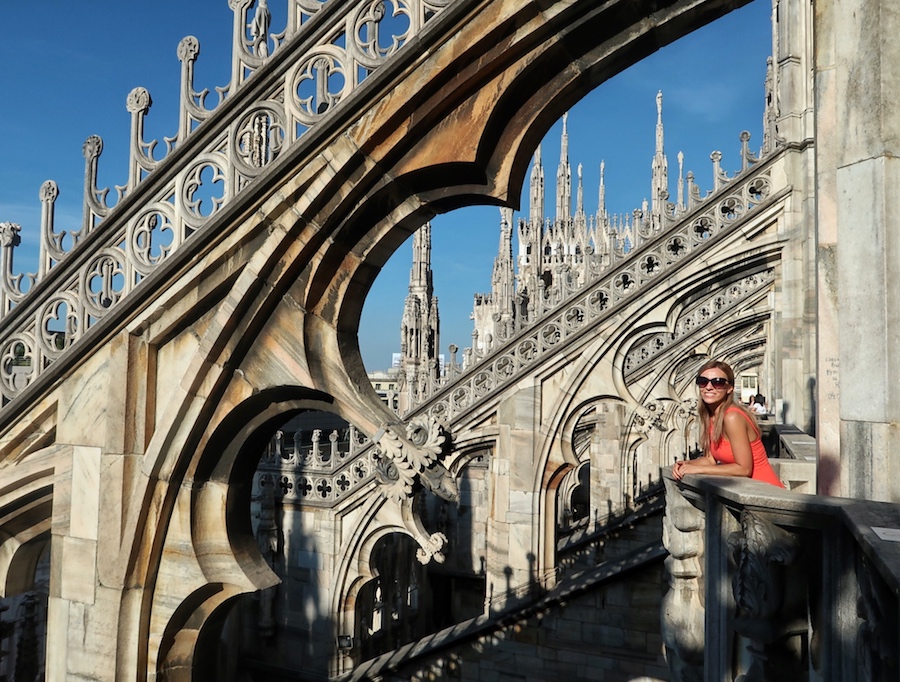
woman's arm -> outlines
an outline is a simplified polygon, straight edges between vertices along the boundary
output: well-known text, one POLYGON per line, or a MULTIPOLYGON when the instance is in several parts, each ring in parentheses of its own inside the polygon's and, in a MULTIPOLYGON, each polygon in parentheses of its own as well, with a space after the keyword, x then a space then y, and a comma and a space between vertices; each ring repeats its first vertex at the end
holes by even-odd
POLYGON ((709 454, 705 454, 698 458, 693 460, 680 460, 674 463, 672 471, 673 477, 677 480, 681 480, 684 475, 691 474, 716 473, 718 466, 715 460, 709 454))
POLYGON ((696 460, 676 462, 673 468, 673 477, 677 480, 688 474, 708 474, 726 476, 739 476, 748 477, 752 474, 753 464, 746 419, 736 411, 727 412, 724 419, 724 435, 730 441, 735 463, 719 464, 708 454, 696 460))

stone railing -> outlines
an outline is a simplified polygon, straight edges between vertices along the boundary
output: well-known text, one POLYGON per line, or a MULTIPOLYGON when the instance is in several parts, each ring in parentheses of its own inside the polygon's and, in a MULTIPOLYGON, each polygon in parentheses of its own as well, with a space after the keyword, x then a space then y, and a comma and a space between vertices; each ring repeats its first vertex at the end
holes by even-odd
MULTIPOLYGON (((447 423, 499 388, 514 383, 544 359, 558 352, 569 339, 580 336, 599 322, 664 280, 677 269, 717 241, 719 237, 738 229, 755 210, 783 195, 787 188, 780 186, 774 168, 781 154, 774 154, 750 169, 737 181, 724 187, 685 219, 659 231, 560 304, 550 309, 532 325, 518 333, 461 373, 450 372, 445 383, 429 385, 428 397, 413 407, 409 414, 424 412, 447 423)), ((735 284, 728 295, 718 295, 697 308, 695 322, 700 325, 723 310, 732 307, 770 281, 770 275, 764 273, 735 284)), ((651 356, 638 348, 629 359, 629 371, 634 370, 651 356)), ((672 339, 656 339, 657 345, 667 346, 672 339)), ((691 322, 685 320, 685 332, 691 322)))
POLYGON ((127 180, 112 193, 96 186, 102 139, 93 135, 85 143, 84 211, 81 226, 58 231, 53 210, 60 189, 50 180, 39 189, 42 212, 39 261, 36 273, 16 273, 13 260, 22 227, 12 222, 0 222, 0 401, 3 405, 16 396, 188 240, 203 227, 325 116, 337 108, 366 78, 420 32, 425 23, 453 0, 356 0, 288 0, 287 24, 282 32, 270 32, 271 17, 266 0, 229 0, 234 16, 231 83, 218 89, 218 102, 207 103, 208 91, 194 89, 194 66, 199 54, 199 41, 189 36, 181 41, 177 52, 181 65, 180 109, 176 133, 162 144, 144 139, 144 122, 151 105, 150 92, 140 87, 129 93, 126 104, 132 120, 127 180))
POLYGON ((662 605, 663 636, 673 680, 851 680, 883 681, 900 679, 897 649, 900 584, 900 505, 799 494, 747 479, 690 476, 677 484, 666 469, 667 506, 664 533, 670 589, 662 605))
POLYGON ((459 348, 451 344, 444 374, 440 379, 430 375, 406 390, 411 391, 410 404, 413 408, 424 403, 451 384, 461 375, 490 360, 507 343, 541 324, 626 261, 633 266, 632 256, 637 252, 649 251, 637 270, 627 269, 611 293, 614 300, 620 292, 632 296, 647 281, 687 255, 697 244, 722 231, 759 206, 773 193, 772 177, 769 172, 771 158, 779 156, 780 149, 773 148, 761 159, 749 149, 749 132, 741 133, 741 169, 731 177, 721 169, 721 152, 711 153, 713 188, 705 197, 691 172, 687 174, 686 189, 679 179, 679 201, 667 204, 667 209, 659 215, 636 210, 633 219, 632 240, 627 250, 621 240, 614 238, 615 227, 607 237, 610 243, 600 252, 585 253, 583 273, 556 278, 551 289, 541 289, 522 314, 496 327, 496 338, 485 339, 464 350, 460 363, 458 359, 459 348), (671 235, 670 240, 660 240, 665 235, 671 235))
POLYGON ((266 487, 272 487, 276 497, 287 503, 304 504, 308 503, 332 504, 373 475, 378 458, 376 448, 368 447, 370 440, 351 425, 342 431, 334 430, 327 434, 327 441, 323 441, 321 430, 317 429, 312 432, 310 446, 304 446, 285 438, 283 432, 278 431, 270 442, 258 465, 254 481, 253 497, 259 496, 266 487))

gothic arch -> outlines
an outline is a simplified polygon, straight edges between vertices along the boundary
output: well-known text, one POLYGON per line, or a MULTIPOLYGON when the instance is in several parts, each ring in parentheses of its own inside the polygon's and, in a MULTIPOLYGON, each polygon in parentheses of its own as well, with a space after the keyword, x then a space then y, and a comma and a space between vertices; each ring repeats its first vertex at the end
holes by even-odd
POLYGON ((164 629, 159 646, 157 677, 168 682, 195 682, 195 661, 204 661, 205 666, 213 665, 214 658, 208 655, 212 646, 211 640, 218 632, 216 625, 222 625, 234 601, 242 592, 239 587, 212 583, 193 592, 178 606, 164 629))
MULTIPOLYGON (((545 571, 557 566, 557 541, 561 527, 559 521, 565 503, 564 496, 571 493, 581 481, 572 481, 573 474, 583 468, 590 470, 591 461, 578 458, 573 446, 573 438, 579 423, 591 410, 608 403, 623 404, 621 398, 608 393, 585 398, 584 391, 574 388, 597 367, 592 363, 578 370, 567 394, 570 400, 581 399, 580 404, 565 406, 560 419, 555 427, 559 433, 558 439, 549 434, 544 440, 544 447, 549 448, 554 442, 562 446, 563 461, 554 463, 548 448, 542 459, 536 463, 536 470, 544 475, 539 483, 540 501, 542 512, 540 516, 541 564, 538 570, 545 571)), ((590 492, 591 499, 597 496, 590 492)))
MULTIPOLYGON (((353 165, 360 178, 351 198, 362 200, 333 202, 321 227, 335 235, 311 277, 308 302, 315 315, 307 318, 308 323, 331 325, 337 332, 344 365, 357 383, 364 378, 355 334, 364 298, 381 266, 407 236, 433 215, 474 203, 512 205, 518 202, 520 190, 534 148, 560 115, 604 81, 667 44, 745 3, 720 0, 696 0, 687 3, 659 2, 650 21, 641 7, 622 1, 600 6, 564 5, 552 16, 527 3, 494 3, 500 14, 508 13, 512 25, 521 25, 520 36, 504 33, 485 40, 475 22, 462 28, 457 45, 465 47, 454 58, 455 82, 448 90, 443 81, 420 82, 416 97, 399 106, 390 123, 404 122, 404 139, 391 138, 392 147, 386 149, 384 139, 394 132, 380 131, 360 149, 394 168, 391 179, 371 174, 361 158, 353 165), (338 284, 343 293, 337 305, 326 294, 338 284)), ((325 376, 327 367, 315 368, 325 376)))
POLYGON ((4 589, 3 596, 16 595, 34 589, 36 571, 39 564, 50 550, 50 524, 49 520, 32 528, 28 535, 35 534, 28 539, 21 538, 4 538, 2 542, 3 554, 7 553, 6 547, 12 544, 11 551, 12 555, 4 565, 7 578, 3 581, 4 589))
MULTIPOLYGON (((22 475, 16 484, 0 491, 0 596, 7 597, 32 589, 35 576, 35 569, 45 551, 49 551, 50 535, 54 512, 54 495, 58 482, 62 487, 71 486, 71 449, 54 446, 43 450, 18 463, 22 475)), ((70 511, 64 508, 65 495, 59 495, 56 501, 56 513, 61 518, 70 511)))
MULTIPOLYGON (((194 495, 191 509, 207 515, 238 492, 210 458, 194 459, 207 441, 224 396, 237 396, 235 373, 254 369, 241 363, 289 293, 302 327, 301 370, 308 373, 310 386, 327 390, 337 404, 369 416, 369 427, 387 418, 366 384, 356 336, 362 301, 378 269, 410 231, 427 216, 477 201, 514 204, 533 148, 559 115, 594 87, 656 49, 741 4, 724 0, 655 3, 652 17, 645 6, 625 0, 602 4, 561 2, 551 7, 513 0, 491 3, 491 12, 476 13, 472 2, 447 15, 458 21, 451 44, 435 46, 414 70, 426 76, 415 102, 402 90, 379 110, 365 111, 357 121, 348 121, 351 109, 334 116, 336 130, 353 129, 353 136, 315 132, 302 150, 315 159, 304 166, 299 152, 284 157, 298 166, 279 166, 288 179, 267 191, 283 193, 263 207, 262 189, 250 194, 240 219, 248 217, 247 268, 234 278, 233 319, 205 333, 186 381, 196 393, 177 396, 157 427, 143 464, 146 477, 128 513, 123 534, 137 539, 125 549, 126 581, 147 587, 147 593, 136 590, 123 596, 122 647, 141 647, 149 640, 154 571, 160 562, 182 485, 205 480, 211 489, 194 495), (468 23, 459 21, 465 11, 473 12, 468 23), (324 343, 332 353, 312 352, 324 343)), ((122 659, 146 670, 147 654, 145 650, 122 654, 122 659)), ((394 87, 379 72, 366 92, 394 87)), ((200 544, 226 542, 227 535, 208 538, 198 533, 200 544)), ((203 572, 218 570, 211 552, 203 572)))
POLYGON ((558 489, 557 493, 558 497, 556 522, 558 528, 563 529, 581 519, 589 510, 590 460, 585 460, 568 471, 558 489))
POLYGON ((412 508, 413 500, 408 500, 398 505, 392 504, 375 491, 354 511, 362 520, 355 526, 351 535, 341 548, 341 560, 338 566, 331 607, 335 625, 335 636, 356 633, 359 625, 357 621, 357 605, 363 588, 378 576, 373 563, 373 553, 380 541, 394 534, 401 534, 419 546, 420 554, 423 540, 429 536, 413 512, 412 508))
POLYGON ((242 514, 250 508, 250 491, 253 474, 265 445, 275 428, 296 413, 307 410, 333 411, 333 405, 328 396, 306 389, 288 387, 262 391, 235 408, 213 433, 197 461, 193 476, 192 531, 195 550, 205 576, 212 582, 233 582, 236 568, 258 589, 271 586, 272 581, 271 570, 263 563, 249 526, 249 514, 242 514), (223 557, 230 554, 238 566, 223 565, 223 557))
MULTIPOLYGON (((261 555, 250 525, 250 498, 253 474, 265 445, 274 430, 293 414, 308 410, 333 411, 334 407, 330 396, 304 388, 288 386, 260 391, 234 407, 211 432, 204 446, 190 464, 189 477, 192 491, 188 500, 179 504, 189 504, 191 545, 204 583, 187 594, 168 617, 154 653, 152 640, 148 654, 167 679, 192 679, 194 657, 205 647, 215 647, 214 639, 237 597, 277 585, 280 581, 261 555)), ((160 607, 155 588, 149 598, 154 611, 160 607)))

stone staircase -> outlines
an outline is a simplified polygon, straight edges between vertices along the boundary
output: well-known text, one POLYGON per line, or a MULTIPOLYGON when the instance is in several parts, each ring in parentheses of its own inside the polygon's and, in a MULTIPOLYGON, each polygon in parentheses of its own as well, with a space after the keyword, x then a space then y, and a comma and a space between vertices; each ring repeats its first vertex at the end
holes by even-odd
MULTIPOLYGON (((593 567, 564 577, 550 590, 536 590, 512 608, 501 613, 490 613, 454 625, 355 666, 353 671, 336 679, 340 681, 446 679, 452 674, 463 675, 462 679, 489 679, 500 667, 507 674, 529 675, 534 679, 598 679, 600 667, 627 666, 635 660, 659 666, 661 679, 667 678, 659 631, 659 608, 665 588, 662 567, 667 552, 658 538, 620 556, 599 563, 593 567), (624 579, 629 579, 627 592, 617 589, 624 579)), ((657 510, 654 516, 657 521, 662 514, 657 510)))

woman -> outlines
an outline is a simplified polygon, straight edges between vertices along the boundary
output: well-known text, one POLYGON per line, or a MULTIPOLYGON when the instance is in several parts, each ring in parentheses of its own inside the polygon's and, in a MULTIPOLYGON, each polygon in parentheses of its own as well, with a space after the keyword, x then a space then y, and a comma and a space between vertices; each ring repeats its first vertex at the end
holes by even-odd
POLYGON ((681 480, 686 474, 708 474, 730 476, 743 476, 770 483, 779 487, 784 487, 769 463, 761 438, 761 433, 755 419, 744 406, 734 401, 734 372, 728 364, 718 361, 710 361, 701 368, 696 379, 700 394, 700 439, 704 456, 694 460, 676 462, 672 469, 675 480, 681 480))

